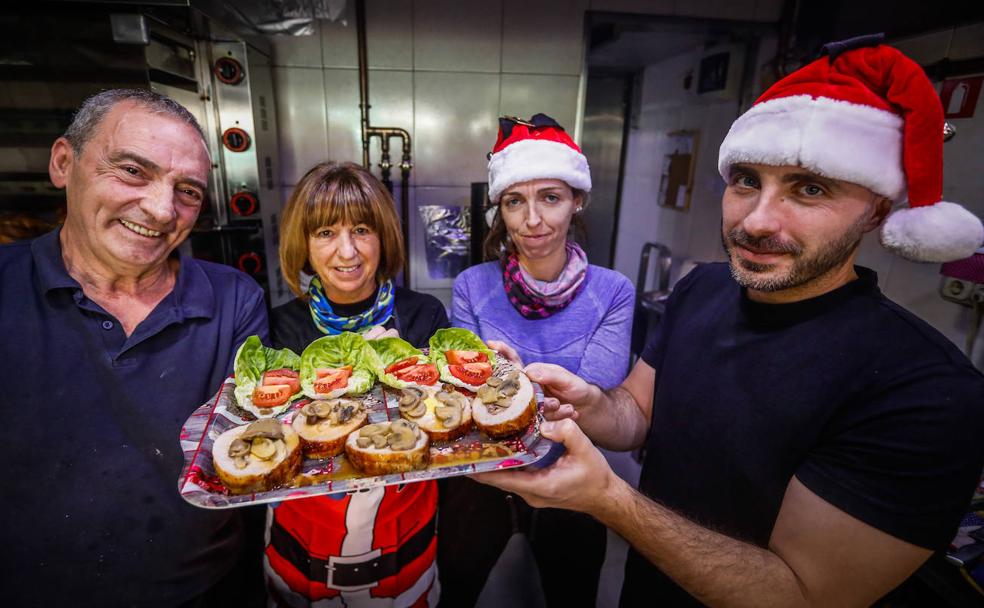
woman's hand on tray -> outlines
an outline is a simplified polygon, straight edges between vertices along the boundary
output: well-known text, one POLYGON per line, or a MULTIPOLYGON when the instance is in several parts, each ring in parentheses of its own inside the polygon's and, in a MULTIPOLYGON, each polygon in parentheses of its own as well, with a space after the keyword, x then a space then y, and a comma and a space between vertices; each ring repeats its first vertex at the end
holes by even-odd
POLYGON ((518 352, 505 342, 493 340, 489 340, 487 343, 488 347, 495 351, 504 358, 516 366, 518 369, 522 369, 524 365, 522 360, 518 352))
POLYGON ((552 422, 545 422, 540 425, 540 432, 546 438, 564 445, 566 452, 551 466, 541 469, 517 469, 468 475, 477 481, 521 495, 531 506, 561 508, 589 513, 600 507, 612 488, 619 480, 612 471, 604 457, 572 419, 552 422))

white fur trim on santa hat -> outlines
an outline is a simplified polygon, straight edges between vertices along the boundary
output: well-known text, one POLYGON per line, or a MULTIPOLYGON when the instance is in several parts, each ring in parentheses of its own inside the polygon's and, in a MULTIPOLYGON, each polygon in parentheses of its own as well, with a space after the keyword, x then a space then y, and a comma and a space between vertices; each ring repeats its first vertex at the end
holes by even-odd
POLYGON ((797 95, 758 103, 735 121, 720 148, 718 165, 720 174, 727 180, 731 165, 742 163, 776 166, 799 166, 822 176, 858 184, 895 201, 903 200, 906 190, 906 182, 902 162, 902 133, 903 119, 893 113, 873 107, 826 98, 797 95))
POLYGON ((880 238, 882 245, 896 254, 912 261, 942 263, 971 257, 984 242, 984 226, 979 218, 956 203, 940 201, 932 205, 899 209, 889 216, 882 228, 880 238))
POLYGON ((560 179, 573 188, 587 192, 591 191, 591 180, 589 167, 585 156, 567 145, 554 141, 527 139, 512 143, 492 156, 489 162, 489 200, 496 204, 502 192, 511 185, 536 179, 560 179))

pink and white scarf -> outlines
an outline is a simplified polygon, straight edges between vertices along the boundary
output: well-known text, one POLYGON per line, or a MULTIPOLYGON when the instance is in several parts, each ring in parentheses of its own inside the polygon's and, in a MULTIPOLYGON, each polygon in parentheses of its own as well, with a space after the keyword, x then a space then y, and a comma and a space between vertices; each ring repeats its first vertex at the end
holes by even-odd
POLYGON ((586 255, 582 248, 573 241, 566 241, 567 263, 555 281, 540 281, 530 276, 521 266, 515 253, 501 258, 503 285, 510 302, 524 318, 533 319, 546 318, 565 308, 582 289, 587 273, 588 264, 586 255))

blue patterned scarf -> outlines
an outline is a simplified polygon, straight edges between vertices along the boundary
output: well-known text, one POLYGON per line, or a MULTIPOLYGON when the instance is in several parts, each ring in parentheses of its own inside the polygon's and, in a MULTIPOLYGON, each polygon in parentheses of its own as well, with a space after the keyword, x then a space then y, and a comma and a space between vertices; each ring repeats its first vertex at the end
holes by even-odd
POLYGON ((394 286, 391 280, 384 282, 378 290, 375 302, 369 309, 357 315, 346 317, 335 314, 325 294, 319 277, 313 276, 308 290, 309 298, 309 306, 314 324, 323 334, 334 335, 347 331, 354 332, 360 332, 374 326, 386 323, 393 315, 395 299, 394 294, 394 286))

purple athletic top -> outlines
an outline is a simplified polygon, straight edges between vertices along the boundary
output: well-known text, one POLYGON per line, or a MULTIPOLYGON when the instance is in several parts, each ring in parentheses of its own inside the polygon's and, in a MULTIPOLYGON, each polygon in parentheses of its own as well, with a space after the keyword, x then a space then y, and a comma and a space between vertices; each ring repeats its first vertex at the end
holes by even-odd
POLYGON ((634 287, 624 275, 606 268, 590 265, 583 289, 565 309, 545 319, 526 319, 519 314, 507 299, 498 262, 489 262, 466 269, 454 281, 451 317, 452 325, 469 329, 485 340, 501 340, 515 348, 526 364, 534 362, 554 363, 605 389, 617 386, 622 382, 628 369, 634 300, 634 287))

